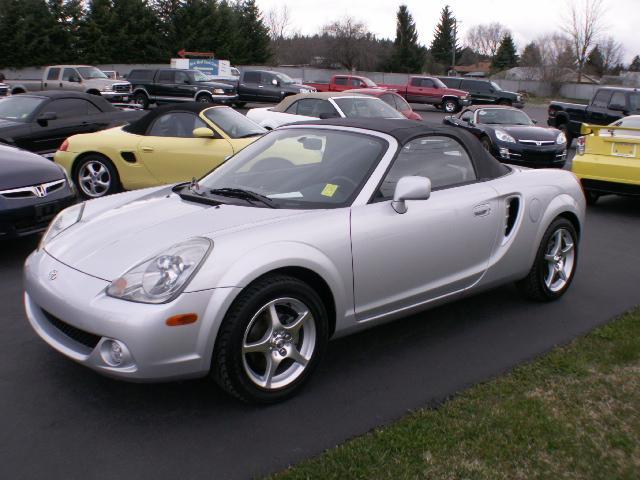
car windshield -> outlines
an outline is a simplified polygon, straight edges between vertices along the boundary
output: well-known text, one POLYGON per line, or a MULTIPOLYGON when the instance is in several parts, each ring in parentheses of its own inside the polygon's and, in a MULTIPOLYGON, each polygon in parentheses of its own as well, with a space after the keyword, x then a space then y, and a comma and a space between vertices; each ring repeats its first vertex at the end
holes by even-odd
POLYGON ((77 67, 77 70, 83 79, 106 79, 108 78, 102 71, 95 67, 77 67))
POLYGON ((198 82, 204 82, 209 80, 213 77, 206 75, 200 71, 196 70, 194 70, 189 72, 192 76, 192 80, 198 82))
POLYGON ((484 124, 515 125, 533 125, 532 120, 523 112, 519 110, 511 109, 488 108, 477 111, 477 123, 484 124))
POLYGON ((333 208, 350 205, 388 147, 387 142, 377 137, 364 134, 317 128, 292 128, 273 131, 242 150, 199 182, 200 191, 207 195, 211 190, 230 189, 237 191, 247 191, 268 198, 278 208, 308 209, 313 208, 333 208))
POLYGON ((275 75, 281 84, 293 84, 294 82, 295 81, 288 76, 288 75, 281 73, 276 73, 273 75, 275 75))
POLYGON ((221 129, 231 138, 245 138, 262 135, 267 132, 265 129, 243 115, 228 107, 213 107, 204 111, 204 115, 221 129))
POLYGON ((432 78, 432 80, 437 88, 447 88, 447 87, 440 79, 436 78, 432 78))
POLYGON ((493 87, 495 91, 502 91, 502 88, 496 83, 492 81, 491 83, 490 81, 491 86, 493 87))
POLYGON ((38 107, 44 102, 44 98, 33 97, 22 95, 18 95, 3 99, 0 103, 0 118, 2 119, 23 122, 27 122, 29 118, 38 107))
POLYGON ((362 79, 367 87, 369 87, 373 88, 377 87, 377 84, 371 80, 365 77, 362 79))
POLYGON ((378 98, 364 97, 334 97, 333 100, 342 111, 347 118, 405 118, 402 114, 378 98))

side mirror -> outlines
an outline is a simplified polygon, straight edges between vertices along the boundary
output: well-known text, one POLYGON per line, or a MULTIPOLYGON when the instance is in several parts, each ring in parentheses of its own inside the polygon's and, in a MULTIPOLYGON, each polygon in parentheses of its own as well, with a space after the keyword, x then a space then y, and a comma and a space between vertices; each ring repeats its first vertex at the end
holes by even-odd
POLYGON ((397 183, 394 194, 394 198, 391 204, 396 213, 403 214, 407 212, 406 200, 426 200, 430 197, 431 191, 431 182, 429 178, 418 176, 407 176, 401 178, 397 183))
POLYGON ((271 83, 275 86, 278 86, 279 84, 278 80, 276 79, 272 79, 271 83))
POLYGON ((54 112, 44 112, 37 117, 37 121, 42 127, 47 126, 49 121, 56 120, 58 115, 54 112))
POLYGON ((192 136, 195 138, 213 138, 215 137, 215 133, 212 129, 205 127, 201 127, 194 129, 192 132, 192 136))

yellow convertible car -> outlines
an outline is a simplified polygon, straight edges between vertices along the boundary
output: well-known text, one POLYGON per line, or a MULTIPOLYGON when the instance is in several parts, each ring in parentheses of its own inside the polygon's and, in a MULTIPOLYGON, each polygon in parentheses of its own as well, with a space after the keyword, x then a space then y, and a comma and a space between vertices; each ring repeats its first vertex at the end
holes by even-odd
POLYGON ((601 195, 611 194, 640 196, 640 126, 637 122, 633 123, 633 117, 626 117, 629 121, 621 120, 611 125, 604 126, 583 124, 581 128, 582 137, 578 138, 577 155, 573 158, 572 171, 581 181, 588 203, 594 204, 601 195))
POLYGON ((129 190, 185 181, 201 177, 266 132, 263 128, 229 107, 195 103, 174 104, 156 108, 140 119, 128 125, 89 134, 74 135, 65 141, 55 155, 54 161, 66 169, 81 194, 86 198, 96 198, 122 190, 129 190))

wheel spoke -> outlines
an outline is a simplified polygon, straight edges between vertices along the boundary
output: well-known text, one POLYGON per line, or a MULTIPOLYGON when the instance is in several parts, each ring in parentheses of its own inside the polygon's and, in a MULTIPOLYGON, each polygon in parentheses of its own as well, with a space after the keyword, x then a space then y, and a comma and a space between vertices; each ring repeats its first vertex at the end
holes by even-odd
POLYGON ((565 247, 561 250, 562 254, 566 254, 573 250, 574 246, 574 244, 572 243, 568 243, 565 239, 565 247))
POLYGON ((272 330, 279 329, 277 328, 282 328, 282 323, 281 323, 276 309, 276 305, 275 302, 269 305, 269 314, 271 322, 271 326, 272 330))
POLYGON ((107 181, 103 181, 99 179, 97 179, 95 183, 100 186, 104 188, 105 190, 109 188, 110 183, 107 179, 107 181))
POLYGON ((268 332, 263 338, 256 342, 246 343, 243 345, 243 349, 244 353, 264 353, 269 350, 270 332, 268 332))
POLYGON ((552 254, 546 254, 544 258, 546 262, 553 263, 555 262, 555 256, 552 254))
POLYGON ((307 320, 311 318, 311 314, 308 310, 301 313, 295 321, 287 325, 283 325, 284 329, 291 333, 295 333, 299 331, 301 327, 303 327, 307 320))
POLYGON ((553 285, 554 280, 556 272, 556 271, 553 265, 549 265, 549 270, 547 275, 545 279, 545 285, 550 289, 552 284, 553 285))
POLYGON ((309 360, 305 357, 294 347, 293 346, 287 356, 287 358, 289 358, 299 364, 303 366, 306 366, 309 360))
POLYGON ((562 247, 562 234, 561 230, 559 230, 555 232, 554 237, 554 245, 551 252, 550 253, 554 255, 557 255, 560 251, 562 247))
POLYGON ((561 280, 565 281, 567 280, 567 276, 565 271, 563 267, 562 269, 558 270, 558 276, 559 276, 561 280))
POLYGON ((272 380, 275 373, 279 364, 280 364, 280 360, 273 357, 273 355, 267 355, 267 364, 264 376, 264 385, 266 389, 271 387, 272 380))

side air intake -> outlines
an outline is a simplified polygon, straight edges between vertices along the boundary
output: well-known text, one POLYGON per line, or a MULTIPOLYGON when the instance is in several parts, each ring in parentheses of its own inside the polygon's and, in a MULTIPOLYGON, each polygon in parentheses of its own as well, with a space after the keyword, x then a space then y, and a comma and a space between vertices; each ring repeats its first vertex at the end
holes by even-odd
POLYGON ((519 197, 512 197, 507 199, 504 236, 508 237, 512 232, 519 214, 520 205, 520 201, 519 197))

